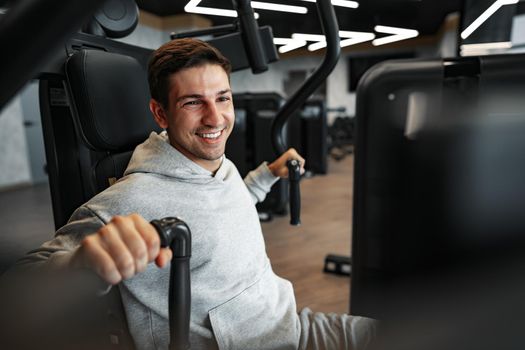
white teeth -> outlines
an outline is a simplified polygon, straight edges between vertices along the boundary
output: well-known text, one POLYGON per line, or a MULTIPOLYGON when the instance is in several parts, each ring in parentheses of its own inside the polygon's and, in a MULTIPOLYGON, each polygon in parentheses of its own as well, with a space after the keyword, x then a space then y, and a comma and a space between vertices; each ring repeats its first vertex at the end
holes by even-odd
POLYGON ((213 133, 200 134, 198 135, 204 138, 206 138, 213 139, 219 137, 221 135, 221 131, 217 131, 219 132, 213 133))

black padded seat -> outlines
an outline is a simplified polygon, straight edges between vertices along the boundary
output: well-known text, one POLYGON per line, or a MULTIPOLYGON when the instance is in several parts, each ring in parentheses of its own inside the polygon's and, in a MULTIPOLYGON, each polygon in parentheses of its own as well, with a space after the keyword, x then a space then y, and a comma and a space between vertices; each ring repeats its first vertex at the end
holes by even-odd
POLYGON ((151 132, 161 130, 155 122, 148 108, 150 98, 145 67, 132 57, 98 50, 82 50, 72 55, 66 62, 65 67, 66 79, 73 117, 78 136, 92 152, 90 157, 81 161, 81 167, 88 168, 83 173, 92 175, 88 182, 88 190, 86 194, 88 198, 110 186, 116 180, 121 177, 128 163, 134 148, 146 139, 151 132))

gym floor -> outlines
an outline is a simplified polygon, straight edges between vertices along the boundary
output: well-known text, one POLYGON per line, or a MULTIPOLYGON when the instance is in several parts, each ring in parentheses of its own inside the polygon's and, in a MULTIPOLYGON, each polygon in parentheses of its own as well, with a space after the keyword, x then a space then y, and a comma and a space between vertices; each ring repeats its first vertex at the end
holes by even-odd
MULTIPOLYGON (((298 310, 307 306, 315 311, 343 313, 348 312, 349 296, 349 278, 323 273, 324 259, 327 254, 349 255, 350 251, 352 207, 353 157, 347 157, 339 162, 329 159, 328 174, 304 179, 301 183, 302 201, 301 226, 295 227, 289 225, 289 217, 275 217, 272 221, 262 224, 268 252, 275 272, 280 276, 291 281, 295 288, 298 310)), ((47 184, 0 192, 0 221, 3 225, 0 235, 0 274, 17 259, 28 251, 37 247, 45 241, 51 239, 54 233, 54 228, 49 190, 47 184)))
POLYGON ((349 277, 323 273, 325 255, 330 254, 349 256, 351 248, 352 199, 353 187, 353 157, 349 156, 338 162, 329 158, 328 174, 315 176, 301 180, 301 226, 297 227, 289 225, 289 217, 276 217, 271 221, 262 225, 267 247, 267 251, 276 274, 291 281, 294 286, 298 310, 308 306, 314 311, 344 313, 349 313, 349 277))

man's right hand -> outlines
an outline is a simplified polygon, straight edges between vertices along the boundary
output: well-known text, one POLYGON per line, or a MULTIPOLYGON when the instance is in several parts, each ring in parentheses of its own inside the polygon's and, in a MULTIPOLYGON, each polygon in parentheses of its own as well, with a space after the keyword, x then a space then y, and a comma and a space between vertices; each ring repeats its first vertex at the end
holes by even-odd
POLYGON ((128 279, 145 270, 149 263, 155 261, 156 265, 162 268, 171 260, 172 254, 170 248, 160 248, 160 239, 156 230, 152 225, 138 214, 132 214, 127 216, 116 216, 107 224, 94 234, 89 235, 82 241, 81 245, 75 252, 71 261, 71 266, 92 269, 107 282, 113 285, 117 284, 124 279, 128 279))

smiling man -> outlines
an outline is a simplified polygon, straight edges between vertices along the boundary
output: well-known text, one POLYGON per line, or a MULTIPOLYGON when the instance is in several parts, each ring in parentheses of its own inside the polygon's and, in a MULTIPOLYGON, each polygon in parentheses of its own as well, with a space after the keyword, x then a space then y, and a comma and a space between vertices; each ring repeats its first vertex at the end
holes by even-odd
POLYGON ((160 102, 156 99, 151 99, 150 108, 158 124, 168 132, 170 144, 192 161, 213 172, 219 167, 225 150, 226 141, 233 128, 235 119, 230 86, 227 72, 221 65, 213 64, 207 64, 185 69, 171 76, 168 82, 171 87, 167 101, 160 102))
POLYGON ((192 349, 322 349, 365 348, 371 339, 374 324, 367 319, 345 315, 331 315, 315 314, 307 309, 298 314, 291 283, 275 275, 267 256, 255 204, 263 200, 273 184, 281 177, 287 177, 286 161, 291 158, 299 159, 304 172, 304 160, 291 148, 271 164, 263 163, 243 180, 234 165, 224 155, 226 142, 234 126, 235 116, 229 79, 230 63, 215 48, 199 40, 181 39, 167 43, 154 52, 149 64, 150 109, 157 123, 166 130, 160 134, 152 133, 146 141, 135 149, 123 178, 76 210, 68 224, 57 232, 55 238, 27 256, 22 263, 73 269, 86 268, 93 270, 109 285, 119 285, 129 328, 137 349, 167 349, 169 342, 168 290, 170 269, 157 268, 166 266, 172 256, 168 248, 161 249, 158 236, 149 221, 174 215, 186 222, 192 231, 193 244, 191 266, 192 301, 190 335, 192 349))

